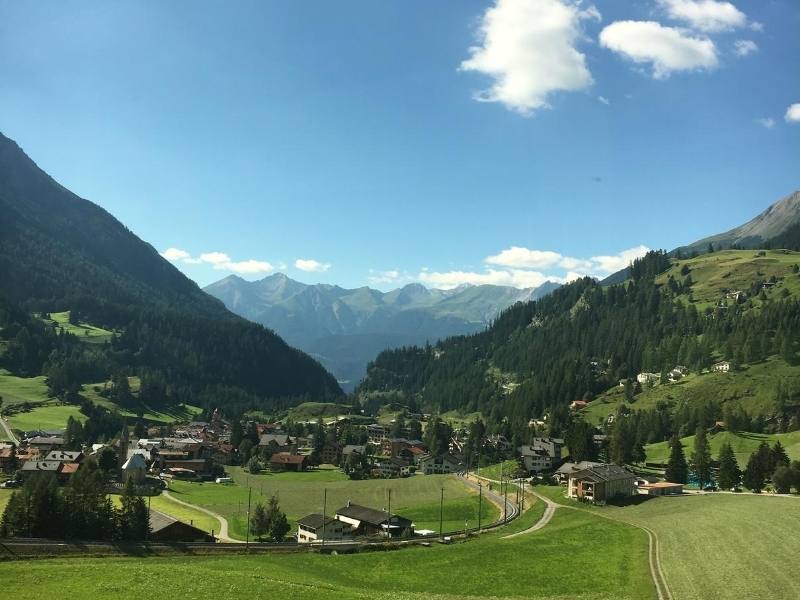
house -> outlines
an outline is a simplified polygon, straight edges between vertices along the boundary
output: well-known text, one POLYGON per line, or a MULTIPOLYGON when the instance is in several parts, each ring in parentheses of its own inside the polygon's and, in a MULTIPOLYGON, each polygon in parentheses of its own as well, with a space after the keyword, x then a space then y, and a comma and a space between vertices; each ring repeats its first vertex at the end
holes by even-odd
POLYGON ((270 469, 273 471, 296 471, 294 472, 304 471, 306 466, 306 458, 305 456, 280 452, 272 455, 270 459, 270 469))
POLYGON ((348 524, 334 517, 326 517, 319 513, 315 513, 306 516, 298 520, 298 529, 296 537, 299 543, 312 543, 323 540, 328 541, 340 541, 344 539, 348 539, 352 537, 352 527, 348 524))
POLYGON ((44 460, 49 461, 54 461, 70 463, 81 463, 85 457, 81 451, 69 451, 55 450, 50 452, 45 456, 44 460))
POLYGON ((727 361, 723 361, 715 364, 711 367, 712 372, 730 372, 730 363, 727 361))
POLYGON ((389 478, 398 477, 406 477, 412 474, 412 466, 408 461, 398 458, 389 458, 377 462, 373 469, 373 475, 377 477, 389 478))
POLYGON ((576 400, 571 402, 569 408, 574 411, 582 409, 586 407, 588 403, 587 401, 583 400, 576 400))
POLYGON ((214 538, 208 533, 192 525, 177 520, 172 517, 160 512, 153 510, 149 510, 150 532, 148 538, 149 541, 167 542, 199 542, 214 541, 214 538))
POLYGON ((260 436, 258 446, 261 448, 267 448, 272 453, 293 453, 297 452, 298 446, 296 438, 283 434, 264 434, 260 436))
POLYGON ((533 472, 537 473, 553 469, 561 459, 561 453, 564 443, 564 439, 552 438, 534 438, 529 445, 520 446, 518 450, 523 462, 525 469, 529 472, 533 472))
POLYGON ((669 372, 667 376, 669 381, 672 383, 676 382, 680 380, 684 377, 685 373, 684 373, 677 369, 674 369, 669 372))
POLYGON ((210 459, 200 458, 202 459, 191 459, 169 460, 162 461, 163 467, 167 469, 181 469, 190 470, 199 475, 207 474, 210 473, 212 464, 210 459))
POLYGON ((342 449, 342 453, 341 451, 343 461, 347 459, 350 455, 355 454, 362 455, 366 454, 366 446, 362 445, 345 445, 342 449))
POLYGON ((0 471, 9 471, 13 469, 15 464, 16 452, 15 448, 12 446, 0 446, 0 471))
POLYGON ((77 463, 65 463, 57 461, 45 461, 31 460, 26 462, 21 466, 20 475, 23 480, 26 480, 33 476, 44 473, 51 473, 55 475, 59 482, 64 483, 77 471, 80 465, 77 463))
POLYGON ((437 457, 430 454, 425 454, 419 458, 418 465, 418 470, 426 475, 433 474, 439 474, 456 473, 464 469, 464 465, 460 460, 451 454, 446 454, 437 457))
POLYGON ((654 385, 660 381, 660 376, 658 373, 646 372, 642 372, 637 375, 637 382, 642 385, 654 385))
POLYGON ((27 441, 27 445, 32 448, 36 448, 41 454, 45 454, 53 450, 61 449, 64 446, 65 442, 63 437, 51 436, 35 436, 27 441))
POLYGON ((631 497, 635 492, 634 487, 635 475, 624 468, 616 465, 605 464, 598 466, 593 466, 570 474, 567 487, 568 497, 595 503, 604 503, 611 499, 631 497))
POLYGON ((145 458, 142 454, 135 452, 128 458, 121 468, 122 481, 126 481, 131 478, 135 484, 141 484, 145 480, 147 468, 147 464, 145 458))
POLYGON ((394 514, 389 515, 387 511, 380 511, 348 502, 346 506, 336 511, 335 518, 351 527, 354 536, 366 536, 378 534, 393 537, 408 537, 413 535, 414 525, 410 520, 394 514))
POLYGON ((654 496, 679 495, 683 493, 683 484, 663 481, 659 482, 653 482, 641 483, 636 486, 636 492, 641 495, 654 496))
POLYGON ((320 449, 320 462, 323 464, 330 464, 339 465, 341 448, 337 443, 327 443, 320 449))
POLYGON ((553 476, 556 481, 562 485, 566 485, 571 474, 594 466, 601 466, 602 463, 590 461, 581 461, 579 462, 566 462, 559 467, 555 472, 553 476))

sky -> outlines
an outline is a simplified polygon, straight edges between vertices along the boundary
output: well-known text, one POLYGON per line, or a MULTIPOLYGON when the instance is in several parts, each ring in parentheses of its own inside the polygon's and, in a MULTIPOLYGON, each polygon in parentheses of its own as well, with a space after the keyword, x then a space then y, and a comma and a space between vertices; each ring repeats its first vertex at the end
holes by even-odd
POLYGON ((45 171, 77 194, 104 207, 202 286, 234 273, 252 281, 280 271, 302 281, 390 289, 413 281, 444 289, 464 283, 492 283, 527 287, 589 275, 603 277, 651 248, 669 249, 739 225, 800 187, 800 4, 794 0, 687 0, 575 1, 571 0, 252 1, 60 1, 30 3, 0 0, 0 131, 15 140, 45 171))

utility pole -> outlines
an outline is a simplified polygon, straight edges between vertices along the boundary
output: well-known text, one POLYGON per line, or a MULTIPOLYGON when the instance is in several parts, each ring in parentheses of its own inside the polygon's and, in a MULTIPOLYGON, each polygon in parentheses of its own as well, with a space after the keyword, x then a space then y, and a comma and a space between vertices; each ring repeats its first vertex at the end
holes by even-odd
MULTIPOLYGON (((148 523, 150 523, 151 513, 151 505, 152 489, 150 495, 148 495, 148 523)), ((149 540, 150 530, 149 524, 147 530, 146 535, 146 539, 149 540)))
POLYGON ((246 546, 246 553, 249 553, 249 549, 250 523, 250 517, 251 499, 252 489, 248 487, 248 505, 246 517, 247 517, 247 523, 246 546))
POLYGON ((388 488, 388 499, 387 522, 387 538, 391 538, 391 494, 392 490, 388 488))
POLYGON ((478 518, 478 533, 480 534, 481 530, 482 512, 482 485, 479 481, 479 495, 478 518))
POLYGON ((323 510, 322 529, 322 538, 321 549, 322 547, 324 550, 326 525, 325 522, 326 518, 327 498, 327 488, 324 488, 323 510))
POLYGON ((443 503, 444 491, 444 487, 441 488, 440 512, 440 525, 439 530, 440 536, 440 540, 443 540, 443 503))
POLYGON ((503 494, 504 502, 504 523, 507 522, 507 511, 508 507, 507 494, 507 482, 504 486, 502 478, 501 480, 501 493, 503 494))

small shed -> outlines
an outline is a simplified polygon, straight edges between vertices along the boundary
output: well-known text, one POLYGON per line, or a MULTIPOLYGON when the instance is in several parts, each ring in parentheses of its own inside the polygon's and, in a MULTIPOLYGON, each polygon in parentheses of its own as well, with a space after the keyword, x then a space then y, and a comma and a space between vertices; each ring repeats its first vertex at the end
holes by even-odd
POLYGON ((149 540, 163 542, 198 542, 215 541, 210 534, 192 525, 183 522, 163 513, 151 509, 149 517, 150 525, 150 531, 149 540))

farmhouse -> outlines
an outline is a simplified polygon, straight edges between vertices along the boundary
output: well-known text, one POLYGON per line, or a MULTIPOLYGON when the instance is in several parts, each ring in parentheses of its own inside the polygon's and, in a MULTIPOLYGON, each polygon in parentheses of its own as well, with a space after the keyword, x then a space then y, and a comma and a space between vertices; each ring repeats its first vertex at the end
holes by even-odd
POLYGON ((79 463, 66 463, 58 461, 47 461, 29 460, 24 463, 20 471, 21 479, 26 480, 41 473, 53 473, 61 483, 65 483, 78 469, 79 463))
POLYGON ((387 535, 391 537, 407 537, 413 535, 414 525, 410 520, 394 514, 390 515, 385 511, 380 511, 348 502, 346 506, 336 511, 336 519, 350 526, 354 535, 359 536, 367 536, 377 534, 387 535))
POLYGON ((431 474, 440 474, 455 473, 461 471, 464 465, 460 460, 451 454, 447 454, 437 457, 429 454, 420 457, 418 463, 418 469, 426 475, 431 474))
POLYGON ((338 541, 352 537, 352 527, 348 524, 334 517, 326 517, 319 513, 315 513, 306 516, 298 520, 297 542, 302 543, 311 543, 322 540, 338 541))
POLYGON ((714 372, 730 372, 730 363, 727 361, 723 361, 717 363, 712 366, 711 370, 714 372))
POLYGON ((615 498, 631 497, 634 493, 634 474, 621 467, 615 465, 606 464, 591 467, 570 474, 568 482, 568 496, 572 498, 581 499, 595 503, 602 503, 615 498))
POLYGON ((197 542, 214 541, 211 535, 200 529, 191 525, 177 520, 172 517, 160 512, 151 509, 149 513, 150 529, 149 540, 163 542, 197 542))
POLYGON ((576 472, 581 471, 594 466, 601 466, 602 463, 590 461, 581 461, 579 462, 567 462, 561 465, 554 473, 554 479, 563 485, 567 484, 570 476, 571 475, 576 472))
POLYGON ((273 453, 292 453, 296 452, 298 448, 297 439, 283 434, 264 434, 259 437, 259 448, 267 448, 273 453))
POLYGON ((657 384, 660 380, 660 375, 656 373, 646 372, 642 372, 637 375, 637 380, 639 384, 643 385, 652 384, 657 384))
POLYGON ((42 454, 59 449, 64 446, 64 438, 55 436, 35 436, 27 441, 28 447, 37 449, 42 454))
POLYGON ((340 458, 341 447, 336 443, 327 443, 320 449, 320 461, 324 464, 336 464, 338 465, 340 458))
POLYGON ((563 439, 553 438, 534 438, 531 444, 518 447, 518 451, 522 459, 525 469, 529 472, 538 472, 550 470, 561 460, 561 451, 564 443, 563 439))
POLYGON ((586 407, 588 403, 587 401, 583 400, 576 400, 571 402, 569 408, 574 411, 579 410, 586 407))
POLYGON ((412 471, 412 468, 409 462, 398 458, 391 458, 379 461, 375 465, 373 472, 374 476, 387 478, 398 477, 406 477, 410 475, 412 471))
POLYGON ((272 455, 270 459, 270 467, 272 471, 304 471, 306 466, 306 458, 305 456, 280 452, 272 455))

